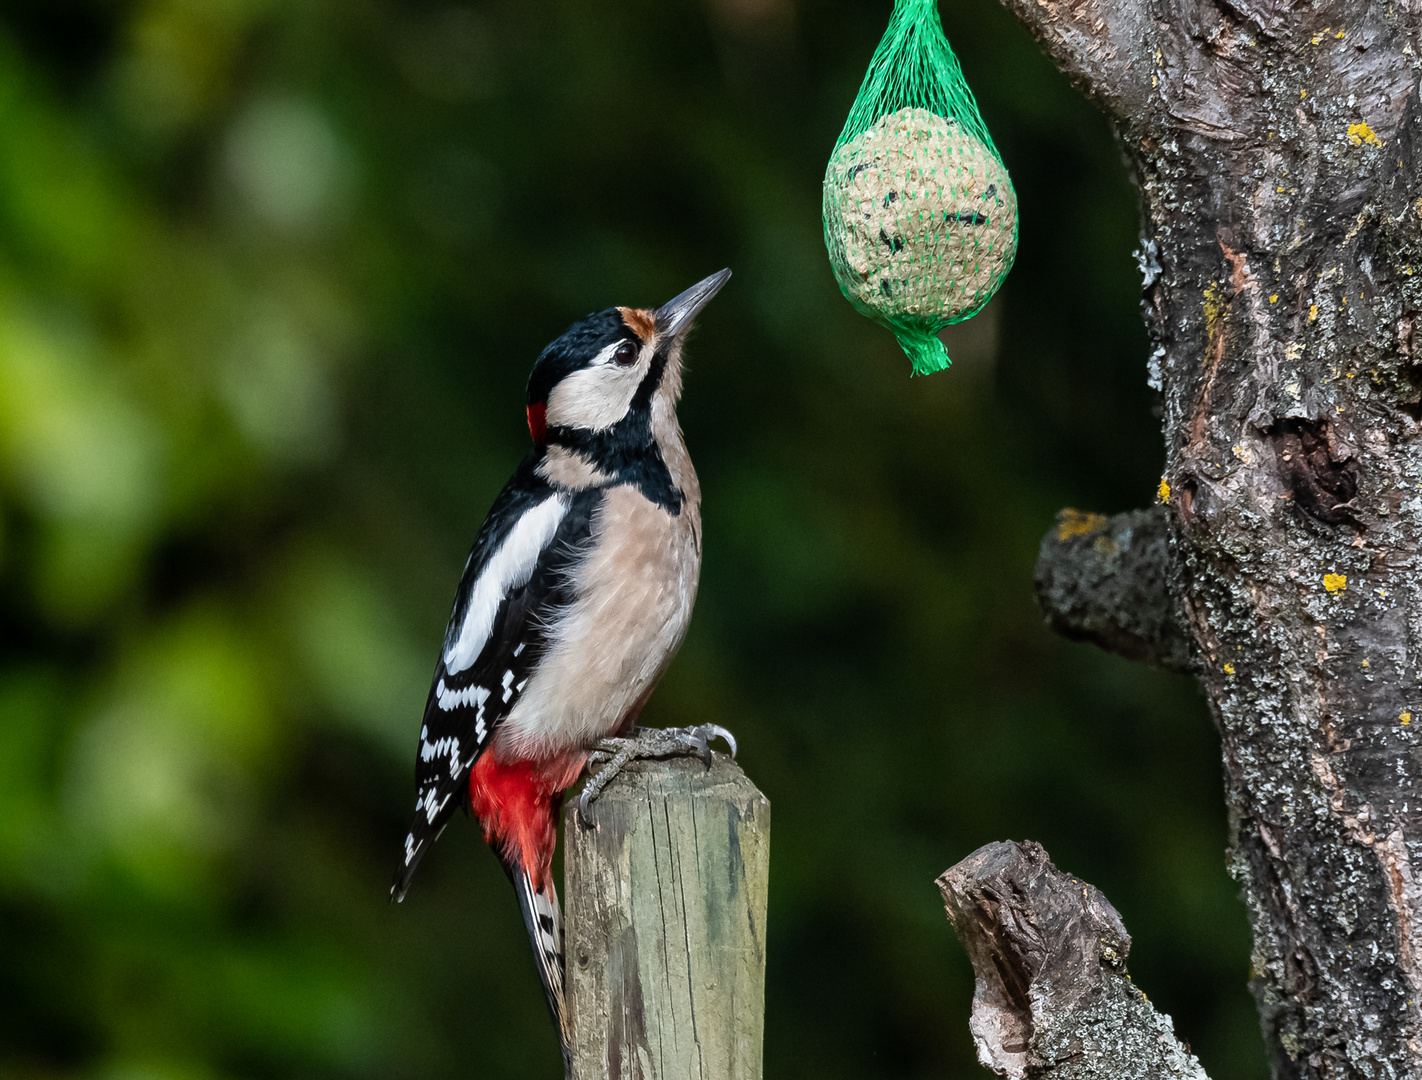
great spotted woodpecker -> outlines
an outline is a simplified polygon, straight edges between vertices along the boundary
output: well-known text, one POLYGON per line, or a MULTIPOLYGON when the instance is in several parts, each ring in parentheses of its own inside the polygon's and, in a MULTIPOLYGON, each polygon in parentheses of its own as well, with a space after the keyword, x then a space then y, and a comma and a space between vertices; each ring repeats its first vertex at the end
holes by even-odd
MULTIPOLYGON (((675 413, 682 386, 682 347, 694 318, 731 276, 723 269, 655 310, 616 307, 590 315, 567 330, 538 356, 527 386, 527 420, 534 447, 496 499, 468 557, 426 703, 418 750, 416 810, 392 887, 392 899, 402 900, 420 859, 460 804, 472 810, 515 887, 541 978, 568 1059, 561 921, 551 866, 562 799, 598 748, 614 769, 636 752, 634 739, 606 740, 634 734, 638 714, 684 638, 696 594, 701 560, 700 488, 675 413)), ((661 733, 650 752, 706 751, 706 736, 729 734, 709 726, 661 733)))

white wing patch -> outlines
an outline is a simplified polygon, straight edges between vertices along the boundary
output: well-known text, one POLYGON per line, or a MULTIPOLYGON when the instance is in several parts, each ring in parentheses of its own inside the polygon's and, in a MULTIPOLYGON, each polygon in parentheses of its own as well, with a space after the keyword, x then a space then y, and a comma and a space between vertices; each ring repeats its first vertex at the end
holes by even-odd
POLYGON ((467 609, 458 636, 444 656, 445 669, 452 675, 472 666, 487 642, 500 604, 510 591, 526 583, 532 575, 541 554, 551 540, 566 513, 568 506, 564 496, 555 494, 523 514, 498 549, 491 557, 474 584, 467 609))

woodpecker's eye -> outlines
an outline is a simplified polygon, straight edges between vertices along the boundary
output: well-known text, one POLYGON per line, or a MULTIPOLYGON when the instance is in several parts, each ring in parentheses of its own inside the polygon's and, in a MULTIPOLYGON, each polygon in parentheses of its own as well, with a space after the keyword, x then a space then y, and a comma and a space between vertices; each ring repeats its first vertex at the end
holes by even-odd
POLYGON ((639 350, 633 342, 629 340, 620 343, 614 352, 613 359, 620 365, 624 366, 633 364, 637 359, 639 350))

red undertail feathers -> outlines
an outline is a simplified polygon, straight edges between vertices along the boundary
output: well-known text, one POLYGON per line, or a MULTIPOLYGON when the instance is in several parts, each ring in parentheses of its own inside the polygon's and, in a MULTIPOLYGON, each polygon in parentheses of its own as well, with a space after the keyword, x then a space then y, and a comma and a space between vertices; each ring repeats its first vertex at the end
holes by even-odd
POLYGON ((551 864, 556 842, 557 821, 564 791, 576 781, 586 761, 586 752, 578 751, 540 761, 500 761, 496 750, 482 754, 470 772, 470 808, 481 823, 485 839, 509 866, 523 869, 537 891, 552 890, 551 864))

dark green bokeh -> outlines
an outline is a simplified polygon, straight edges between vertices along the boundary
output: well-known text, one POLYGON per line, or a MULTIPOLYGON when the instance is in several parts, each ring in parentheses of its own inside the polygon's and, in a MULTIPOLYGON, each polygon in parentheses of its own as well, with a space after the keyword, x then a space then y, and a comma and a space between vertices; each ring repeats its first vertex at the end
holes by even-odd
POLYGON ((6 5, 0 15, 0 869, 0 1070, 5 1076, 177 1080, 223 1077, 555 1077, 558 1058, 510 889, 472 828, 456 820, 398 908, 385 891, 413 795, 411 760, 426 683, 468 541, 525 446, 521 387, 536 351, 576 316, 614 303, 655 304, 722 265, 736 270, 694 341, 682 418, 705 486, 706 572, 689 640, 645 717, 651 723, 723 722, 740 735, 743 763, 774 804, 766 1065, 770 1077, 980 1077, 966 1026, 973 980, 932 887, 933 876, 987 840, 1030 837, 1113 899, 1135 937, 1131 970, 1220 1080, 1262 1076, 1244 915, 1225 872, 1216 740, 1194 686, 1053 638, 1030 596, 1035 545, 1062 504, 1113 512, 1149 501, 1161 461, 1138 308, 1135 199, 1107 127, 990 0, 949 5, 943 20, 1021 195, 1018 266, 984 315, 949 332, 950 372, 911 382, 899 347, 838 296, 820 239, 818 180, 890 4, 743 0, 428 5, 392 0, 70 0, 6 5))

